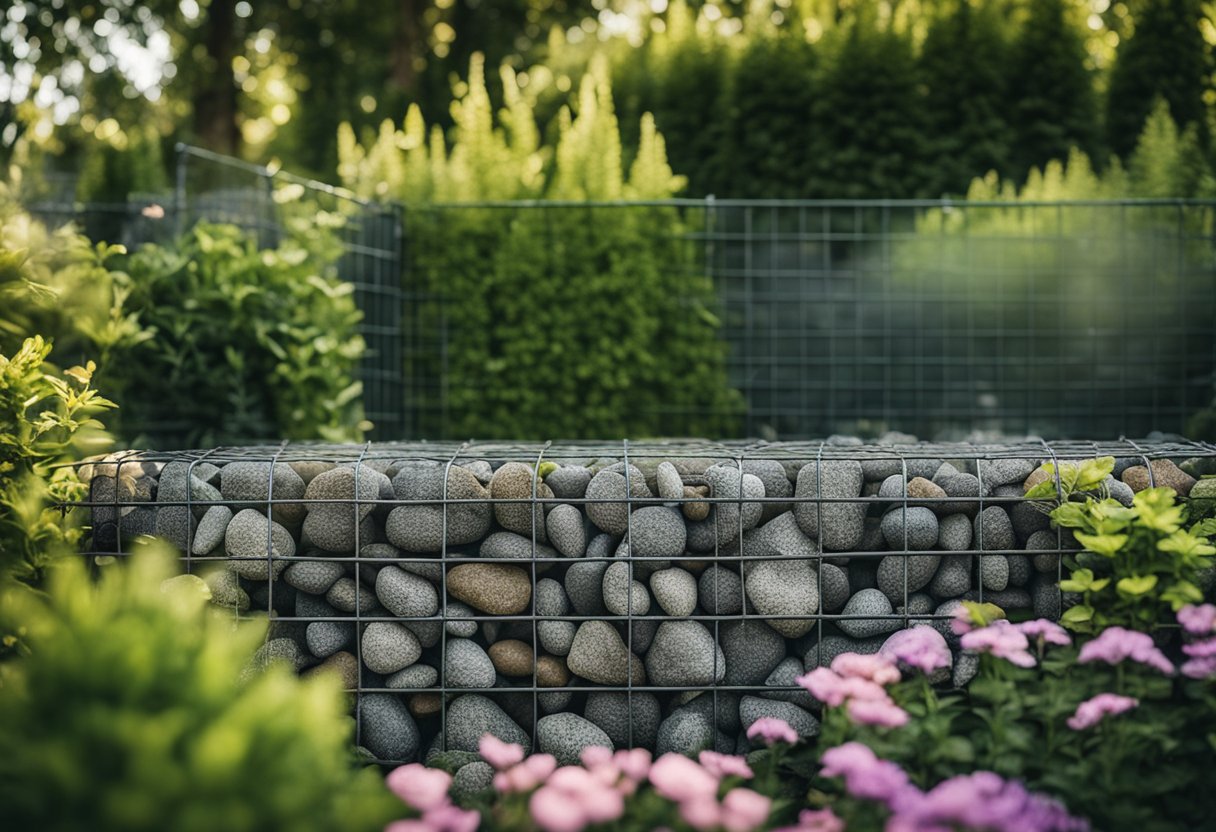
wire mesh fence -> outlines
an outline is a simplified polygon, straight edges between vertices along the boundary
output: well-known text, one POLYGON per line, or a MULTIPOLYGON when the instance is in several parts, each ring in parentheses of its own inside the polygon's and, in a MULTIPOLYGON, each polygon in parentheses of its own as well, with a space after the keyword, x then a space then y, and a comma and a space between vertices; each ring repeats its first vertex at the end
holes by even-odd
MULTIPOLYGON (((357 304, 363 315, 359 330, 367 346, 359 368, 365 414, 373 424, 372 438, 398 438, 404 432, 403 329, 404 296, 400 280, 402 219, 399 205, 369 202, 339 188, 185 145, 178 145, 173 192, 164 194, 132 194, 124 203, 74 203, 60 186, 50 199, 30 201, 27 208, 49 226, 58 227, 72 222, 88 237, 133 248, 146 243, 166 243, 197 222, 232 224, 249 233, 263 249, 277 246, 285 234, 332 235, 343 251, 336 265, 338 276, 354 286, 357 304)), ((166 447, 181 446, 180 427, 170 424, 129 426, 135 433, 154 437, 166 447)))
POLYGON ((181 549, 187 569, 206 576, 214 602, 238 615, 270 610, 273 625, 259 659, 284 658, 305 673, 318 666, 335 669, 355 696, 359 743, 381 761, 404 762, 446 750, 474 751, 483 732, 572 759, 585 743, 684 751, 707 745, 728 752, 747 750, 746 727, 762 716, 780 716, 805 735, 817 734, 819 706, 793 680, 842 652, 878 653, 892 633, 929 625, 952 650, 952 667, 935 675, 935 683, 961 685, 975 672, 974 657, 962 653, 947 620, 963 600, 991 601, 1016 616, 1056 617, 1075 600, 1057 586, 1079 548, 1068 530, 1051 527, 1045 510, 1068 495, 1057 473, 1062 462, 1113 456, 1113 473, 1096 492, 1130 504, 1135 491, 1161 484, 1187 496, 1202 475, 1216 473, 1216 445, 1192 442, 1026 442, 1010 444, 867 444, 843 438, 827 442, 388 443, 345 446, 282 445, 171 453, 128 452, 79 468, 90 498, 67 508, 91 526, 88 555, 128 554, 139 536, 156 533, 181 549), (1055 499, 1025 497, 1046 462, 1056 463, 1055 499))
MULTIPOLYGON (((462 300, 443 291, 457 273, 495 280, 496 270, 517 271, 533 281, 584 281, 614 268, 612 256, 596 244, 624 226, 642 227, 634 245, 647 247, 665 274, 712 277, 717 293, 731 385, 743 393, 747 409, 735 435, 799 440, 839 432, 876 436, 891 429, 931 438, 962 438, 974 431, 1058 437, 1143 436, 1157 430, 1185 434, 1212 409, 1216 385, 1216 257, 1213 202, 1132 200, 1097 202, 792 201, 708 199, 647 203, 495 203, 407 208, 406 283, 410 299, 406 357, 410 436, 447 437, 455 403, 472 399, 448 358, 485 334, 451 309, 462 300), (532 254, 494 259, 495 250, 519 250, 524 232, 532 254)), ((662 427, 691 414, 656 413, 654 435, 671 434, 662 427)), ((494 322, 498 309, 491 293, 483 319, 494 322)))

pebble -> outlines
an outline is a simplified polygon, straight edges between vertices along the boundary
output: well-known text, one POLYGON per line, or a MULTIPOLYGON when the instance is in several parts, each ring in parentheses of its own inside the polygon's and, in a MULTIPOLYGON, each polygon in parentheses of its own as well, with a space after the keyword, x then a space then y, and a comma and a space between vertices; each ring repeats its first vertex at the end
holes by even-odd
POLYGON ((661 708, 658 699, 653 693, 636 692, 591 692, 587 696, 584 712, 584 717, 599 727, 609 738, 616 748, 640 747, 654 749, 657 740, 661 718, 661 708), (630 729, 632 722, 632 737, 630 729))
POLYGON ((525 611, 531 600, 531 579, 526 571, 518 566, 493 563, 464 563, 450 569, 447 575, 446 586, 450 595, 482 612, 494 615, 513 615, 525 611))
MULTIPOLYGON (((755 696, 746 695, 741 698, 739 709, 740 717, 744 731, 761 718, 768 717, 780 719, 790 725, 800 737, 804 739, 816 736, 820 733, 820 723, 812 714, 791 702, 755 696)), ((763 746, 763 740, 757 739, 752 741, 753 748, 763 746)))
POLYGON ((604 576, 609 564, 602 561, 584 561, 574 562, 568 569, 565 578, 565 590, 574 609, 578 615, 585 616, 604 615, 606 611, 603 600, 603 588, 604 576))
POLYGON ((685 709, 677 709, 662 721, 658 729, 655 753, 659 756, 669 753, 694 756, 701 750, 714 748, 715 730, 709 719, 702 713, 685 709))
POLYGON ((650 578, 650 588, 655 600, 666 614, 678 618, 688 617, 694 612, 698 598, 698 580, 682 568, 669 568, 653 573, 650 578))
POLYGON ((438 681, 438 672, 435 667, 425 664, 416 663, 400 670, 386 678, 384 687, 396 689, 412 689, 429 688, 435 686, 438 681))
POLYGON ((273 501, 271 512, 272 519, 284 525, 295 526, 303 520, 305 515, 305 505, 299 502, 279 503, 280 500, 301 500, 306 495, 306 484, 299 474, 288 464, 252 461, 237 461, 229 463, 221 468, 219 493, 213 499, 221 499, 232 506, 242 508, 256 508, 264 512, 269 499, 273 501))
MULTIPOLYGON (((532 466, 518 462, 507 462, 496 470, 490 484, 490 497, 496 501, 517 500, 536 500, 553 498, 554 494, 547 484, 536 477, 532 466)), ((493 507, 494 518, 505 529, 532 538, 534 534, 538 542, 547 543, 545 524, 545 508, 543 503, 494 502, 493 507)))
POLYGON ((574 622, 566 621, 542 621, 537 623, 537 638, 542 648, 548 653, 558 656, 567 656, 570 652, 577 629, 574 622))
POLYGON ((533 650, 532 646, 518 639, 504 639, 491 644, 488 649, 488 655, 496 671, 505 676, 514 677, 531 676, 533 672, 533 650))
POLYGON ((971 545, 973 532, 973 525, 966 515, 961 514, 952 514, 942 518, 939 524, 939 531, 938 548, 950 551, 964 551, 969 549, 971 545))
POLYGON ((1029 582, 1032 572, 1030 560, 1027 556, 1021 555, 1011 555, 1006 558, 1008 563, 1009 571, 1008 583, 1010 587, 1025 587, 1029 582))
POLYGON ((574 713, 560 713, 542 717, 536 725, 537 741, 540 752, 552 754, 557 760, 559 766, 574 766, 580 764, 580 755, 585 748, 599 746, 614 750, 614 745, 608 735, 594 723, 574 713))
POLYGON ((895 610, 898 615, 920 616, 930 616, 937 602, 928 593, 922 592, 918 592, 909 596, 907 606, 901 605, 896 605, 895 610))
POLYGON ((448 706, 445 732, 448 750, 477 752, 481 737, 488 732, 504 742, 520 744, 527 754, 531 752, 532 744, 529 735, 494 701, 480 694, 465 694, 454 699, 448 706))
POLYGON ((932 549, 937 542, 939 534, 939 526, 937 517, 929 508, 910 506, 906 510, 900 506, 890 510, 883 516, 881 524, 883 535, 888 547, 893 550, 904 551, 920 551, 932 549))
POLYGON ((805 534, 798 524, 793 511, 788 511, 776 517, 754 532, 745 535, 745 555, 752 557, 764 557, 776 555, 792 558, 804 558, 819 555, 819 548, 815 542, 805 534))
POLYGON ((722 654, 725 658, 726 673, 721 682, 727 686, 760 686, 786 655, 786 643, 782 636, 760 619, 723 621, 718 628, 722 654))
MULTIPOLYGON (((974 474, 963 472, 950 477, 938 483, 946 493, 948 497, 957 498, 980 497, 982 490, 979 480, 974 474)), ((943 511, 947 513, 962 513, 973 517, 978 510, 978 502, 964 501, 952 501, 945 504, 943 511)))
POLYGON ((466 801, 491 789, 495 772, 494 768, 488 763, 479 760, 465 764, 458 769, 453 776, 452 782, 449 788, 449 794, 453 801, 457 802, 466 801))
POLYGON ((980 555, 979 560, 979 572, 980 584, 985 590, 998 591, 1004 590, 1009 585, 1009 564, 1006 556, 996 555, 980 555))
POLYGON ((714 642, 713 635, 701 623, 694 621, 676 621, 668 620, 661 623, 646 656, 646 671, 652 685, 667 687, 690 687, 707 685, 722 681, 725 675, 727 663, 721 648, 714 642))
POLYGON ((844 608, 841 615, 852 616, 864 616, 864 618, 837 620, 837 625, 845 634, 857 639, 864 639, 892 632, 901 626, 899 619, 893 617, 893 607, 885 594, 877 589, 863 589, 854 594, 844 608), (892 616, 887 619, 882 616, 892 616))
MULTIPOLYGON (((626 484, 624 475, 608 470, 602 470, 590 480, 586 490, 586 498, 590 501, 586 505, 587 516, 596 527, 606 533, 619 537, 627 533, 629 520, 629 506, 626 502, 626 484)), ((629 488, 634 498, 646 498, 652 496, 646 486, 644 477, 638 469, 631 468, 629 488)))
POLYGON ((906 594, 914 593, 928 585, 933 579, 941 561, 941 555, 904 555, 885 556, 879 563, 877 574, 877 588, 894 604, 903 602, 906 594))
POLYGON ((476 621, 472 620, 476 613, 473 609, 466 604, 456 601, 448 601, 445 606, 445 619, 444 626, 448 634, 460 638, 470 638, 474 636, 479 628, 476 621))
POLYGON ((698 583, 698 598, 701 606, 711 615, 734 615, 742 610, 742 582, 738 573, 720 565, 712 565, 701 574, 698 583))
POLYGON ((927 507, 939 515, 949 514, 953 507, 941 501, 948 496, 941 487, 932 481, 922 476, 917 476, 908 482, 907 490, 909 498, 915 498, 926 502, 911 504, 927 507))
POLYGON ((951 623, 951 619, 958 609, 962 608, 962 601, 958 599, 949 599, 940 604, 934 612, 934 620, 929 624, 945 638, 952 650, 958 650, 961 636, 954 633, 951 623))
POLYGON ((349 652, 343 651, 331 655, 318 665, 308 670, 303 674, 306 678, 321 673, 332 673, 338 676, 343 690, 355 690, 358 686, 359 667, 357 658, 349 652))
POLYGON ((1150 488, 1150 468, 1152 473, 1152 486, 1172 488, 1179 496, 1188 496, 1196 483, 1196 479, 1180 469, 1171 459, 1156 459, 1150 461, 1147 468, 1144 464, 1132 466, 1123 471, 1120 479, 1135 492, 1150 488))
POLYGON ((637 685, 645 684, 642 662, 635 656, 631 656, 627 646, 615 628, 608 622, 601 620, 590 620, 579 624, 567 658, 567 665, 574 674, 597 684, 622 685, 631 684, 628 676, 632 675, 632 684, 637 685))
POLYGON ((853 549, 862 538, 867 504, 842 502, 813 502, 819 496, 830 498, 858 497, 861 493, 863 481, 860 463, 850 460, 828 460, 821 463, 811 463, 800 469, 795 490, 795 498, 812 502, 795 502, 794 513, 798 524, 806 535, 819 540, 824 550, 841 551, 853 549), (818 528, 822 516, 823 530, 818 528))
POLYGON ((1025 547, 1028 552, 1034 552, 1038 553, 1030 556, 1034 569, 1039 572, 1055 574, 1058 570, 1059 560, 1059 552, 1061 548, 1061 542, 1055 531, 1048 530, 1037 532, 1028 539, 1025 547))
POLYGON ((569 683, 571 675, 567 666, 561 658, 549 655, 542 655, 537 658, 536 675, 537 686, 551 688, 564 687, 569 683))
MULTIPOLYGON (((493 513, 490 503, 467 503, 453 502, 446 505, 446 528, 444 505, 415 504, 395 507, 390 512, 384 526, 388 540, 406 552, 428 554, 442 551, 445 543, 452 547, 479 542, 490 530, 493 513)), ((404 465, 392 479, 392 487, 396 500, 443 500, 445 492, 443 468, 437 465, 415 465, 404 465)), ((487 500, 491 494, 470 470, 454 465, 447 476, 446 495, 449 500, 487 500)))
POLYGON ((1031 594, 1032 608, 1036 618, 1047 618, 1051 620, 1057 620, 1062 613, 1061 604, 1061 594, 1055 578, 1040 574, 1031 586, 1031 594))
MULTIPOLYGON (((195 525, 195 519, 186 505, 170 505, 157 509, 154 522, 155 535, 168 541, 182 551, 186 551, 188 538, 195 525)), ((162 470, 157 484, 156 503, 173 503, 186 501, 189 490, 187 483, 189 468, 187 462, 169 462, 162 470)), ((142 524, 132 517, 132 522, 128 524, 128 516, 121 517, 124 538, 137 530, 130 527, 142 524)), ((109 496, 113 496, 116 488, 112 478, 105 478, 97 483, 108 483, 109 496)), ((133 514, 142 519, 144 513, 133 514)), ((109 509, 109 514, 112 520, 113 510, 109 509)), ((137 492, 131 497, 140 496, 137 492)), ((119 487, 120 492, 126 489, 119 487)))
POLYGON ((684 491, 685 502, 681 506, 681 512, 688 521, 703 521, 707 519, 710 511, 710 504, 700 498, 709 496, 709 486, 685 486, 684 491))
POLYGON ((645 585, 635 579, 631 579, 631 563, 623 561, 610 564, 604 574, 602 586, 602 593, 604 605, 610 614, 621 616, 645 616, 650 607, 650 597, 645 585))
POLYGON ((849 575, 846 570, 833 564, 823 563, 821 567, 820 577, 821 583, 822 606, 825 613, 836 613, 843 609, 850 595, 849 575))
POLYGON ((395 694, 365 693, 359 699, 359 713, 360 743, 381 761, 410 762, 415 760, 419 752, 421 739, 417 726, 400 696, 395 694))
MULTIPOLYGON (((1116 479, 1112 476, 1108 476, 1104 481, 1104 486, 1111 497, 1125 507, 1133 507, 1134 493, 1132 488, 1125 483, 1116 479)), ((1200 486, 1201 480, 1192 488, 1189 496, 1193 499, 1203 495, 1195 492, 1200 486)), ((1209 482, 1216 482, 1216 480, 1209 480, 1209 482)))
POLYGON ((673 502, 682 500, 684 496, 684 485, 681 477, 675 466, 665 461, 659 464, 656 471, 656 481, 659 497, 666 502, 673 502))
POLYGON ((433 584, 421 577, 405 571, 391 564, 381 569, 376 578, 375 593, 381 604, 393 614, 403 618, 422 618, 435 615, 439 608, 439 595, 433 584))
POLYGON ((561 555, 571 558, 580 558, 585 554, 587 541, 583 515, 578 509, 571 505, 563 504, 554 507, 546 519, 546 528, 549 541, 561 555))
POLYGON ((444 661, 444 680, 447 688, 493 688, 496 679, 495 666, 490 657, 483 648, 471 639, 453 638, 446 641, 444 661))
POLYGON ((1016 542, 1012 525, 1008 515, 1004 509, 998 506, 988 506, 974 519, 973 538, 976 548, 982 551, 991 551, 1008 550, 1016 548, 1016 542))
MULTIPOLYGON (((742 468, 746 474, 756 476, 760 481, 766 498, 778 498, 791 497, 794 492, 793 484, 786 473, 783 465, 778 460, 752 459, 744 459, 742 468)), ((765 523, 777 516, 791 510, 791 504, 784 502, 764 502, 762 508, 761 523, 765 523)))
POLYGON ((487 559, 528 560, 539 558, 554 558, 559 555, 556 550, 539 541, 535 543, 528 537, 509 531, 499 531, 491 534, 485 538, 479 549, 479 556, 487 559))
POLYGON ((217 606, 241 612, 247 611, 250 607, 251 600, 248 594, 241 586, 237 574, 226 569, 215 569, 205 574, 204 579, 211 593, 211 603, 217 606))
POLYGON ((952 685, 956 688, 964 687, 977 675, 980 667, 980 659, 978 655, 960 651, 955 659, 952 676, 952 685))
POLYGON ((549 487, 555 497, 561 499, 582 499, 585 494, 592 476, 589 470, 580 466, 563 465, 549 474, 543 481, 549 487))
POLYGON ((283 575, 284 581, 289 585, 303 592, 323 596, 335 582, 345 574, 344 566, 334 561, 321 561, 303 560, 289 564, 283 575))
MULTIPOLYGON (((888 636, 877 653, 894 662, 902 644, 911 643, 919 643, 923 640, 932 641, 942 652, 951 657, 950 664, 933 672, 929 677, 929 683, 936 684, 943 682, 950 677, 950 669, 953 663, 952 655, 944 637, 935 629, 915 624, 908 628, 898 630, 888 636)), ((909 672, 914 675, 922 672, 900 663, 906 679, 909 672)))
POLYGON ((765 686, 775 688, 793 688, 793 690, 781 690, 767 691, 760 694, 767 698, 791 702, 805 709, 815 709, 819 705, 808 692, 797 685, 795 679, 804 673, 803 663, 799 658, 791 656, 783 660, 765 680, 765 686))
POLYGON ((670 559, 678 557, 684 552, 686 541, 686 528, 684 520, 678 512, 665 506, 646 506, 635 511, 629 521, 628 541, 632 555, 639 558, 670 559))
POLYGON ((973 555, 969 554, 943 556, 939 566, 929 585, 929 593, 935 598, 940 600, 957 597, 969 590, 971 586, 971 574, 973 555))
POLYGON ((233 516, 231 509, 223 505, 213 505, 207 509, 198 523, 192 544, 192 554, 199 556, 209 555, 220 547, 224 540, 226 529, 233 516))
POLYGON ((361 640, 361 654, 364 664, 374 672, 382 674, 392 674, 416 662, 421 656, 422 648, 416 636, 404 626, 395 622, 374 622, 367 625, 361 640))
POLYGON ((850 652, 866 655, 877 653, 885 639, 881 636, 859 640, 840 635, 828 634, 815 644, 809 647, 804 656, 804 665, 808 671, 820 666, 828 667, 835 657, 843 653, 850 652))
MULTIPOLYGON (((347 554, 356 550, 358 544, 374 542, 374 525, 370 535, 362 524, 376 508, 375 503, 362 503, 358 506, 357 515, 360 522, 359 536, 360 540, 356 542, 356 511, 354 503, 312 502, 329 500, 352 501, 356 498, 356 467, 339 467, 317 475, 308 485, 304 493, 304 499, 309 502, 303 525, 303 533, 313 545, 328 552, 347 554)), ((357 470, 358 500, 363 501, 377 500, 380 496, 380 482, 383 475, 366 465, 359 465, 357 470)))
POLYGON ((281 525, 270 520, 256 510, 244 509, 236 514, 229 523, 225 532, 225 553, 229 556, 228 567, 242 577, 254 581, 267 581, 271 571, 268 567, 267 550, 268 536, 271 544, 270 553, 273 564, 273 573, 276 579, 289 564, 285 559, 295 555, 295 542, 288 530, 281 525))
POLYGON ((989 491, 997 487, 1014 483, 1023 483, 1030 474, 1040 467, 1040 461, 1035 459, 998 458, 996 459, 980 459, 978 467, 979 473, 979 479, 989 491))
POLYGON ((819 593, 816 575, 808 560, 763 560, 755 565, 746 581, 747 596, 759 614, 767 616, 797 616, 797 618, 771 618, 766 622, 777 632, 789 638, 796 638, 808 632, 814 624, 812 617, 819 609, 819 593))
POLYGON ((353 578, 343 577, 334 583, 325 595, 327 602, 336 609, 345 613, 353 613, 357 611, 363 615, 374 615, 383 609, 370 588, 357 584, 353 578))

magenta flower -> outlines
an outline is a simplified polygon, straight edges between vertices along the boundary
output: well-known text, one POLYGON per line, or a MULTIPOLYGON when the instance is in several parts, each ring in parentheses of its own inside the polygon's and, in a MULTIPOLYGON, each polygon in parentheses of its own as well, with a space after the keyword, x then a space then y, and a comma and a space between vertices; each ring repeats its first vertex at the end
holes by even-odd
POLYGON ((751 832, 763 826, 767 820, 771 809, 772 799, 746 788, 734 788, 723 797, 721 809, 722 813, 721 824, 727 832, 751 832))
POLYGON ((390 790, 410 807, 423 812, 448 803, 448 792, 452 779, 451 775, 439 769, 430 769, 416 762, 395 768, 386 778, 386 783, 390 790))
POLYGON ((858 725, 866 725, 893 728, 905 725, 909 720, 909 714, 888 698, 882 700, 849 699, 847 706, 847 714, 851 722, 858 725))
POLYGON ((511 767, 521 762, 525 756, 523 747, 518 744, 504 742, 494 735, 488 732, 479 739, 479 755, 494 768, 500 771, 511 767))
POLYGON ((1216 605, 1209 604, 1201 605, 1186 605, 1177 612, 1177 619, 1184 632, 1191 635, 1205 635, 1216 631, 1216 605))
POLYGON ((779 828, 773 832, 845 832, 845 824, 829 807, 821 810, 803 809, 795 826, 779 828))
POLYGON ((642 747, 614 752, 613 761, 624 777, 636 784, 646 779, 651 767, 652 756, 650 752, 642 747))
POLYGON ((944 637, 935 628, 923 626, 914 626, 894 633, 883 643, 878 655, 898 665, 902 665, 918 670, 927 676, 941 669, 948 668, 952 665, 952 655, 944 637))
POLYGON ((471 810, 463 810, 449 802, 427 811, 423 814, 422 821, 430 827, 435 832, 476 832, 480 824, 480 816, 478 812, 471 810))
POLYGON ((841 677, 867 680, 882 686, 900 681, 900 674, 892 659, 880 654, 862 654, 848 652, 836 656, 831 663, 831 670, 841 677))
POLYGON ((386 826, 384 832, 437 832, 429 823, 421 819, 406 819, 392 822, 386 826))
POLYGON ((970 611, 964 606, 960 606, 952 613, 951 626, 952 632, 958 636, 964 635, 972 631, 975 627, 970 611))
POLYGON ((1074 714, 1067 721, 1068 727, 1075 731, 1085 730, 1101 722, 1105 717, 1117 715, 1137 707, 1139 703, 1137 699, 1110 693, 1101 693, 1081 703, 1077 708, 1074 714))
POLYGON ((844 678, 829 668, 816 668, 808 673, 796 678, 795 682, 810 692, 812 696, 831 707, 836 707, 851 699, 880 700, 888 697, 882 686, 870 680, 856 677, 844 678))
POLYGON ((1061 626, 1049 620, 1041 618, 1014 625, 1018 630, 1031 639, 1038 639, 1044 644, 1050 644, 1062 646, 1067 646, 1071 644, 1071 638, 1061 626))
POLYGON ((886 827, 888 831, 919 832, 960 828, 992 830, 996 832, 1080 832, 1088 829, 1088 823, 1082 819, 1070 816, 1062 805, 1051 799, 1028 792, 1021 783, 1005 780, 993 772, 979 771, 971 774, 954 777, 940 783, 928 792, 917 795, 896 810, 886 827))
POLYGON ((727 755, 707 750, 702 750, 698 757, 701 764, 712 774, 720 779, 729 776, 735 776, 745 779, 750 779, 755 775, 743 756, 727 755))
POLYGON ((669 800, 680 802, 699 796, 715 796, 718 786, 718 778, 697 763, 681 755, 669 752, 663 755, 649 768, 649 780, 659 795, 669 800))
POLYGON ((1025 634, 1005 619, 999 619, 985 627, 971 630, 963 635, 960 642, 963 649, 974 652, 986 652, 1024 668, 1033 667, 1037 663, 1029 651, 1029 642, 1025 634))
POLYGON ((1208 679, 1216 675, 1216 657, 1204 657, 1189 659, 1182 664, 1179 671, 1188 678, 1200 680, 1208 679))
POLYGON ((905 772, 896 763, 878 759, 869 747, 854 741, 829 749, 823 753, 821 774, 826 777, 843 777, 847 791, 853 796, 882 802, 890 808, 905 803, 909 790, 919 792, 909 781, 905 772))
POLYGON ((551 754, 534 754, 507 770, 498 772, 493 779, 494 789, 506 793, 521 793, 530 791, 543 783, 552 774, 556 767, 556 759, 551 754))
POLYGON ((709 832, 721 826, 722 810, 715 797, 711 795, 698 795, 680 803, 679 812, 682 819, 690 826, 700 832, 709 832))
POLYGON ((1192 658, 1210 658, 1216 655, 1216 638, 1205 639, 1183 645, 1182 650, 1185 655, 1192 658))
POLYGON ((1118 627, 1108 627, 1094 639, 1083 645, 1078 656, 1078 663, 1101 661, 1115 666, 1127 659, 1152 667, 1165 675, 1173 675, 1175 669, 1164 654, 1154 645, 1151 637, 1147 634, 1118 627))
POLYGON ((797 743, 798 736, 794 729, 784 720, 774 717, 762 717, 757 720, 747 729, 746 735, 749 740, 761 739, 766 745, 771 746, 779 742, 793 745, 797 743))

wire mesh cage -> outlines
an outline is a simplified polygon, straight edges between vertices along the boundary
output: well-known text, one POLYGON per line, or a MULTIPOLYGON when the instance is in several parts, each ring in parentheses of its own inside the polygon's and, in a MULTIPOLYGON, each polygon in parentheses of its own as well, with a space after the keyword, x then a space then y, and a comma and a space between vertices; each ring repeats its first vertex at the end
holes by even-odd
POLYGON ((171 453, 127 452, 79 468, 90 497, 68 509, 91 527, 88 555, 128 554, 139 536, 155 534, 179 547, 187 569, 205 576, 215 603, 241 616, 269 610, 273 625, 258 660, 285 659, 306 673, 319 666, 335 669, 354 696, 359 744, 382 762, 404 762, 448 750, 472 752, 485 731, 571 761, 588 744, 684 751, 706 746, 732 752, 747 749, 746 727, 763 716, 780 716, 805 736, 817 734, 819 705, 793 680, 844 651, 875 653, 906 627, 929 626, 952 648, 952 665, 933 681, 960 686, 975 672, 974 656, 963 654, 947 621, 963 600, 990 601, 1016 616, 1056 617, 1074 600, 1057 583, 1079 548, 1068 530, 1052 527, 1045 511, 1068 495, 1058 474, 1069 461, 1113 457, 1112 475, 1094 492, 1127 503, 1143 488, 1166 485, 1188 499, 1215 501, 1216 445, 1193 442, 916 443, 895 435, 882 444, 837 437, 817 443, 701 442, 390 443, 341 446, 290 444, 171 453), (1045 478, 1055 481, 1055 499, 1027 498, 1027 487, 1045 478))

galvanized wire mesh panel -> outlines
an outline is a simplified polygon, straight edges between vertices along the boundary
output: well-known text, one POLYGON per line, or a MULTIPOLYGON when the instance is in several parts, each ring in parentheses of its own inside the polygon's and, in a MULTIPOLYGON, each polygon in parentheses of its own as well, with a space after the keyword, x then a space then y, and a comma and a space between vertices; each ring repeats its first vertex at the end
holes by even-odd
MULTIPOLYGON (((543 217, 529 225, 534 251, 516 266, 535 280, 564 281, 588 271, 589 243, 619 223, 612 215, 671 207, 682 212, 679 223, 653 226, 654 233, 675 233, 685 245, 654 249, 666 274, 713 277, 723 318, 721 335, 730 347, 729 382, 744 394, 748 407, 738 435, 792 440, 841 432, 874 436, 894 429, 929 438, 961 438, 976 430, 1052 437, 1146 435, 1155 430, 1191 435, 1187 424, 1213 405, 1216 371, 1216 250, 1213 246, 1214 203, 1197 201, 1007 202, 678 200, 669 202, 608 204, 516 203, 412 207, 407 212, 406 284, 419 314, 409 324, 407 359, 412 436, 449 436, 446 415, 462 378, 450 373, 446 358, 480 333, 457 325, 443 286, 453 273, 488 272, 488 258, 472 258, 515 234, 523 218, 543 217), (571 237, 571 217, 592 212, 600 218, 571 237), (429 232, 437 226, 459 234, 429 232)), ((655 418, 677 423, 681 414, 665 413, 655 418)))
MULTIPOLYGON (((1067 531, 1049 527, 1044 505, 1024 498, 1024 483, 1043 462, 1115 457, 1115 474, 1101 490, 1127 503, 1136 489, 1163 484, 1188 494, 1202 474, 1216 473, 1216 445, 1188 442, 1029 442, 1010 444, 870 444, 840 439, 829 442, 416 443, 225 448, 174 454, 131 452, 80 468, 91 496, 74 507, 92 526, 88 554, 127 553, 138 534, 159 534, 182 549, 187 569, 207 576, 215 602, 240 615, 271 609, 274 620, 263 654, 292 660, 302 672, 323 664, 339 672, 356 696, 360 743, 384 761, 404 762, 443 748, 472 751, 484 731, 568 757, 583 740, 680 751, 704 742, 727 752, 746 748, 745 727, 761 715, 781 716, 808 736, 818 731, 817 708, 793 679, 843 651, 876 652, 892 632, 927 624, 952 641, 946 620, 962 598, 995 602, 1017 616, 1057 617, 1069 602, 1056 585, 1076 545, 1067 531)), ((952 640, 954 669, 935 681, 961 685, 973 669, 952 640)))

